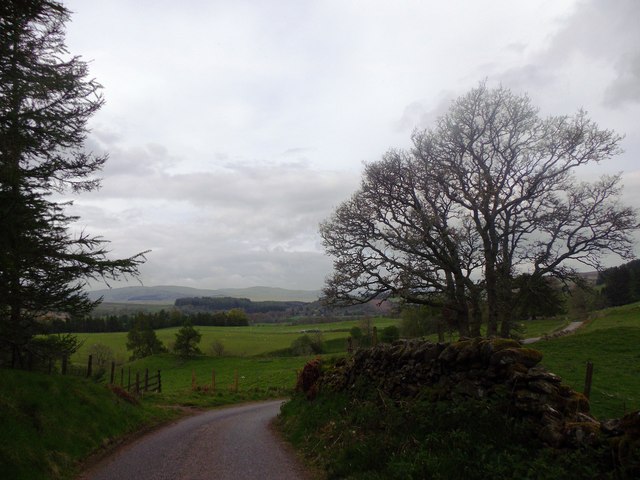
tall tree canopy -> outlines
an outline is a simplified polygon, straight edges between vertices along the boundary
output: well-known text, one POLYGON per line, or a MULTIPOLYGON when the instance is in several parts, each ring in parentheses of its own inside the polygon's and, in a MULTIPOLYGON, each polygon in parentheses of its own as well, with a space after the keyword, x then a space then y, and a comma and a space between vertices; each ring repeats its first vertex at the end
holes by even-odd
POLYGON ((0 350, 11 353, 12 363, 21 362, 33 336, 40 332, 39 318, 51 311, 75 315, 88 312, 94 305, 83 290, 88 279, 114 279, 124 275, 137 275, 139 265, 145 260, 142 253, 126 259, 108 260, 104 239, 83 233, 72 234, 68 227, 78 218, 64 213, 69 203, 57 201, 51 194, 87 191, 99 188, 99 179, 95 176, 106 160, 106 156, 95 156, 82 149, 87 133, 87 121, 103 104, 99 83, 88 77, 87 64, 78 57, 70 56, 64 42, 64 25, 70 13, 60 2, 45 0, 4 0, 0 5, 0 350))
POLYGON ((609 130, 602 130, 581 111, 574 116, 541 118, 527 96, 519 96, 504 88, 490 89, 482 84, 454 102, 447 113, 439 119, 433 129, 415 132, 411 151, 389 151, 382 160, 367 165, 360 189, 320 226, 326 252, 335 257, 334 270, 324 290, 328 298, 340 302, 352 302, 393 294, 415 303, 440 304, 452 312, 459 332, 479 334, 480 299, 486 299, 488 334, 509 336, 518 289, 541 285, 541 277, 555 277, 563 281, 579 279, 571 261, 598 268, 603 253, 614 253, 626 258, 632 257, 632 231, 638 227, 636 210, 619 205, 619 176, 605 176, 593 183, 578 182, 573 175, 575 168, 609 159, 619 153, 620 136, 609 130), (518 283, 513 282, 520 272, 529 274, 518 283))

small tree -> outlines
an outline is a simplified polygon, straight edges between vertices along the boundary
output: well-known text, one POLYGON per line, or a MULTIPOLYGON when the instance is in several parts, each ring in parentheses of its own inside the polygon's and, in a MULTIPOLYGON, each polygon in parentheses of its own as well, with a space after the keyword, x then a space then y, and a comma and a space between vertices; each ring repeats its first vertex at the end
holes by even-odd
POLYGON ((187 320, 175 335, 174 352, 184 358, 187 358, 201 353, 198 345, 201 339, 201 334, 192 326, 191 322, 187 320))
POLYGON ((444 341, 447 326, 440 310, 435 308, 423 305, 406 305, 403 309, 401 315, 401 329, 403 336, 408 338, 421 337, 437 333, 439 341, 444 341))
POLYGON ((166 352, 166 349, 162 343, 157 337, 155 332, 147 321, 142 321, 138 320, 134 325, 132 329, 128 332, 126 348, 132 352, 131 360, 142 358, 158 353, 166 352))
POLYGON ((223 356, 225 352, 225 347, 223 343, 221 341, 217 340, 213 340, 210 345, 210 353, 215 356, 223 356))
POLYGON ((363 336, 362 330, 359 326, 355 326, 351 328, 349 332, 351 337, 355 340, 360 340, 363 336))
POLYGON ((92 355, 93 363, 97 369, 102 371, 106 370, 107 366, 114 358, 114 354, 112 349, 108 346, 104 344, 100 343, 96 343, 89 346, 88 353, 92 355))

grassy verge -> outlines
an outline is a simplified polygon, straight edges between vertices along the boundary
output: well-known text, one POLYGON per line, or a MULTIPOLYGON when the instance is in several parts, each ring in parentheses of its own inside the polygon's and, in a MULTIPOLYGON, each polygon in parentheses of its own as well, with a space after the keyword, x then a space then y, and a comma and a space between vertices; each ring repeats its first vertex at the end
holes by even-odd
POLYGON ((172 416, 172 411, 147 405, 134 405, 112 393, 106 386, 75 378, 0 369, 0 470, 2 478, 17 480, 60 479, 70 478, 80 460, 125 434, 136 431, 144 426, 166 420, 172 416))
POLYGON ((586 449, 572 452, 556 451, 543 447, 532 435, 528 425, 509 418, 502 413, 507 410, 498 402, 432 402, 422 399, 398 402, 383 398, 376 391, 351 394, 324 393, 311 402, 299 395, 284 405, 278 425, 288 439, 307 456, 310 462, 326 472, 329 479, 443 479, 462 478, 470 480, 492 478, 553 479, 615 478, 609 469, 607 452, 586 449))
MULTIPOLYGON (((185 405, 205 408, 239 402, 288 397, 292 392, 298 370, 309 358, 303 357, 269 358, 231 357, 212 358, 204 356, 186 360, 165 353, 133 362, 124 367, 125 384, 130 366, 133 378, 139 372, 162 370, 163 393, 145 393, 137 406, 128 402, 121 396, 115 395, 105 384, 73 377, 0 369, 0 477, 14 480, 63 479, 71 478, 80 461, 125 435, 147 426, 165 421, 178 415, 174 409, 166 409, 167 405, 185 405), (212 388, 212 371, 216 374, 216 390, 212 388), (235 384, 236 371, 238 380, 237 392, 235 384), (192 388, 192 377, 196 388, 192 388)), ((120 382, 120 370, 115 383, 120 382)))

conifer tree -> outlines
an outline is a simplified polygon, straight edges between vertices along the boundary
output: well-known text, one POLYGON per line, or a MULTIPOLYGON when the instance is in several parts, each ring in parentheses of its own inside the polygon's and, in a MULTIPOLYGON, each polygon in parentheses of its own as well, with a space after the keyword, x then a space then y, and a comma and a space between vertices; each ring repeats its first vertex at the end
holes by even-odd
POLYGON ((0 352, 6 363, 9 357, 12 365, 22 364, 33 336, 42 332, 41 317, 51 311, 71 315, 87 314, 95 305, 85 293, 86 282, 91 279, 107 280, 137 274, 144 257, 143 253, 125 259, 109 260, 105 240, 85 233, 73 234, 69 228, 78 218, 65 212, 70 203, 57 200, 53 194, 90 191, 100 187, 96 175, 106 160, 106 156, 97 156, 85 151, 84 144, 88 132, 87 121, 103 104, 100 85, 89 77, 87 62, 69 54, 65 44, 65 25, 71 14, 58 0, 3 0, 0 4, 0 352))

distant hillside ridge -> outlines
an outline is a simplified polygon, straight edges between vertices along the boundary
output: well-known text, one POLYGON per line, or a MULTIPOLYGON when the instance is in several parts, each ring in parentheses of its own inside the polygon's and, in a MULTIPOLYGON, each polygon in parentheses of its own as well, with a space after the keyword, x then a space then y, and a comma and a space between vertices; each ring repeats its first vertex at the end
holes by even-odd
POLYGON ((177 299, 188 297, 227 297, 246 298, 252 301, 313 302, 318 300, 321 295, 321 290, 290 290, 281 288, 260 286, 245 288, 234 288, 210 290, 179 286, 131 286, 118 288, 96 290, 88 292, 91 299, 96 300, 102 297, 104 302, 113 303, 149 303, 173 305, 177 299))

